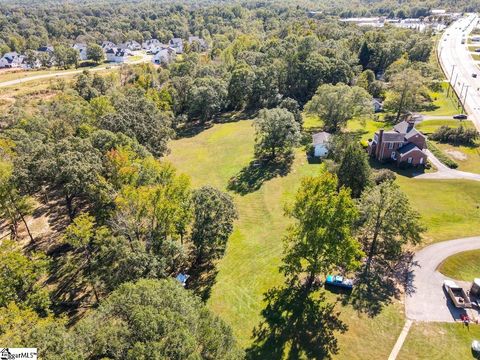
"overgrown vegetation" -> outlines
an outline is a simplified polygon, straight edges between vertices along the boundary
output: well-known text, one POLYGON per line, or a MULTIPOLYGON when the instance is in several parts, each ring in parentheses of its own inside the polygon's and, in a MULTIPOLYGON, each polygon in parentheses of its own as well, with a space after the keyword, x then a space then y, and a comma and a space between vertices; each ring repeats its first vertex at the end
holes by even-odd
POLYGON ((449 167, 453 169, 455 169, 458 167, 458 163, 456 162, 450 157, 446 154, 433 143, 430 140, 428 143, 428 149, 444 164, 449 167))

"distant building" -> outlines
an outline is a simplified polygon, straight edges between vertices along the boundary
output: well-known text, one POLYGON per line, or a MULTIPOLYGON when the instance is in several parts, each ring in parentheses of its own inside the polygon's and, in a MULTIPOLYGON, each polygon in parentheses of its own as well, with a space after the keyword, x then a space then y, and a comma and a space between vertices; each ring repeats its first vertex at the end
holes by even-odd
POLYGON ((191 45, 196 42, 197 43, 200 45, 200 50, 204 51, 208 49, 208 46, 205 40, 197 36, 190 36, 188 39, 188 43, 191 45))
POLYGON ((369 155, 380 161, 393 161, 398 165, 403 164, 407 164, 415 166, 425 164, 427 159, 427 155, 425 151, 427 146, 426 143, 427 137, 414 128, 414 121, 408 121, 403 121, 394 126, 393 130, 388 131, 380 130, 375 133, 374 139, 369 141, 368 148, 369 155))
POLYGON ((160 48, 162 45, 162 43, 157 39, 151 39, 144 41, 142 44, 142 48, 148 52, 154 49, 160 48))
POLYGON ((123 63, 127 61, 128 57, 127 52, 123 49, 115 48, 111 48, 105 52, 107 62, 123 63))
POLYGON ((2 58, 0 58, 0 68, 19 68, 24 66, 24 62, 25 56, 19 54, 15 52, 10 52, 5 54, 4 54, 2 58))
POLYGON ((375 114, 376 113, 383 111, 383 104, 380 99, 376 98, 373 98, 372 103, 375 114))
POLYGON ((74 49, 78 51, 79 53, 79 57, 81 61, 84 61, 88 59, 87 54, 87 45, 83 43, 76 43, 71 47, 74 49))
POLYGON ((160 49, 156 53, 152 59, 152 62, 159 65, 162 64, 168 64, 175 59, 176 55, 176 51, 172 48, 167 46, 160 49))
POLYGON ((131 51, 135 51, 143 49, 142 48, 141 44, 135 41, 135 40, 131 40, 119 45, 119 48, 123 49, 127 49, 131 51))
POLYGON ((183 52, 183 40, 180 38, 172 38, 169 42, 169 46, 175 50, 177 54, 182 54, 183 52))
POLYGON ((314 149, 314 156, 317 157, 325 157, 328 153, 328 143, 331 136, 331 134, 327 132, 320 132, 312 135, 312 145, 314 149))
POLYGON ((104 51, 105 52, 111 49, 116 48, 117 48, 116 44, 110 41, 103 41, 101 46, 104 51))
POLYGON ((54 47, 52 46, 50 46, 46 45, 48 46, 43 46, 39 47, 37 51, 40 52, 53 53, 54 51, 54 47))

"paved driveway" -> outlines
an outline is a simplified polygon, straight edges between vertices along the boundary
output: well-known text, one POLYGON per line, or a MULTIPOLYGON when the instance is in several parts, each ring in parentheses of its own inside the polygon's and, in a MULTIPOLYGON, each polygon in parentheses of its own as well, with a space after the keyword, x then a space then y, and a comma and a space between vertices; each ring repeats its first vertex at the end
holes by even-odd
POLYGON ((425 173, 415 176, 416 179, 463 179, 467 180, 480 181, 480 174, 473 173, 461 171, 449 168, 445 165, 428 150, 426 150, 428 157, 429 161, 437 168, 437 171, 432 173, 425 173))
POLYGON ((447 297, 442 287, 443 281, 448 278, 436 271, 441 262, 448 257, 457 253, 470 250, 480 249, 480 236, 442 242, 431 245, 417 252, 413 260, 419 265, 415 267, 411 276, 413 290, 411 294, 407 294, 405 303, 406 315, 408 319, 419 321, 453 322, 459 319, 462 312, 454 307, 447 297))

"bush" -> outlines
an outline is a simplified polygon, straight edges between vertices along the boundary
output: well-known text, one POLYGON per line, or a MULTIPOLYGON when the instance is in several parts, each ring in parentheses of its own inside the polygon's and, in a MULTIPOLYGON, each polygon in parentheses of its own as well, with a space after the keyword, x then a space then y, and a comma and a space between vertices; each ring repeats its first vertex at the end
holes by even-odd
POLYGON ((438 159, 439 160, 447 166, 453 169, 457 168, 458 167, 458 163, 457 163, 447 155, 443 152, 435 145, 431 142, 428 142, 428 148, 438 159))
POLYGON ((431 139, 437 141, 451 144, 456 145, 460 144, 469 145, 473 145, 478 137, 478 133, 476 129, 468 129, 463 126, 460 126, 456 128, 452 128, 447 126, 440 126, 430 137, 431 139))
POLYGON ((381 169, 379 170, 374 172, 372 177, 376 185, 378 185, 386 181, 392 180, 390 181, 392 181, 396 179, 396 174, 392 171, 388 169, 381 169))

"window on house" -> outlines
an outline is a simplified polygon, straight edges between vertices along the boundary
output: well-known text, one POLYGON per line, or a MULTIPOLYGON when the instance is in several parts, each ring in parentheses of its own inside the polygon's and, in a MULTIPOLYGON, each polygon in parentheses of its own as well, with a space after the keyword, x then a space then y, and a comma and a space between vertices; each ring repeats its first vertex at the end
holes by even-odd
POLYGON ((394 145, 392 142, 389 142, 388 144, 388 148, 391 149, 393 149, 394 145))
POLYGON ((411 164, 413 159, 412 157, 409 157, 407 160, 409 164, 411 164))

